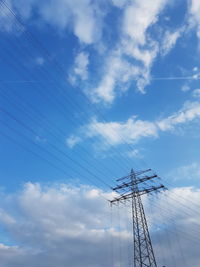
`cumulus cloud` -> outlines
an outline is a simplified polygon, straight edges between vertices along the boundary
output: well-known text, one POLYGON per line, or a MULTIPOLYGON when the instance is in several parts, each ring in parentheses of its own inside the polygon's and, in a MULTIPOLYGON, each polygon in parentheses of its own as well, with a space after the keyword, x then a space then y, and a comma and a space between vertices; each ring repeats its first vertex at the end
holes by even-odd
MULTIPOLYGON (((199 212, 197 212, 198 206, 198 202, 200 190, 190 187, 181 187, 172 189, 163 194, 161 194, 155 202, 153 200, 148 202, 146 208, 148 214, 149 222, 151 229, 154 229, 152 237, 153 241, 157 237, 160 242, 155 243, 155 249, 158 255, 162 255, 164 262, 166 266, 170 265, 171 267, 175 261, 177 266, 198 266, 198 261, 196 257, 199 246, 199 239, 197 238, 199 230, 199 212), (163 253, 163 248, 166 251, 163 253)), ((160 262, 160 266, 163 266, 163 262, 160 262)))
MULTIPOLYGON (((44 187, 38 184, 27 183, 22 191, 18 194, 9 196, 9 202, 6 195, 4 201, 4 214, 1 213, 0 222, 10 235, 15 243, 20 244, 15 246, 0 245, 1 267, 20 266, 33 266, 37 267, 46 266, 53 267, 58 266, 63 267, 67 264, 71 266, 83 266, 87 267, 91 266, 110 266, 112 252, 110 244, 111 237, 116 243, 120 233, 121 241, 127 243, 131 240, 131 236, 125 230, 119 233, 116 224, 116 218, 112 227, 110 223, 110 205, 101 195, 107 198, 111 198, 113 194, 104 192, 98 189, 87 186, 74 187, 69 185, 64 184, 44 187), (13 218, 11 221, 4 218, 7 212, 7 217, 13 218), (16 206, 16 210, 12 212, 12 206, 16 206), (11 211, 6 211, 5 206, 11 211)), ((119 259, 115 259, 115 266, 117 266, 119 259)))
MULTIPOLYGON (((0 244, 1 267, 23 267, 27 266, 42 267, 46 266, 51 267, 58 266, 63 267, 67 264, 74 267, 82 266, 87 267, 91 266, 100 267, 121 266, 126 266, 127 262, 127 251, 132 247, 132 229, 130 209, 129 203, 121 208, 113 206, 112 213, 109 204, 100 196, 102 195, 107 198, 113 197, 113 193, 109 192, 106 193, 99 189, 87 186, 76 187, 65 184, 60 184, 48 186, 43 186, 39 184, 27 183, 22 191, 11 195, 1 195, 1 202, 0 206, 5 214, 0 216, 0 225, 3 226, 16 245, 12 245, 0 244), (12 220, 3 220, 6 213, 12 220), (121 257, 119 256, 121 248, 121 257)), ((191 212, 199 202, 199 190, 191 188, 175 188, 155 198, 145 198, 143 199, 155 251, 158 263, 162 266, 164 264, 162 256, 164 252, 170 255, 170 248, 166 241, 166 236, 170 236, 178 266, 181 266, 180 252, 178 247, 176 246, 177 238, 175 234, 170 235, 168 231, 176 231, 181 234, 181 241, 184 255, 187 251, 187 260, 189 264, 192 262, 194 267, 198 267, 198 250, 193 241, 188 242, 187 237, 191 237, 191 233, 195 232, 199 216, 197 212, 191 212), (188 216, 188 210, 184 207, 188 205, 188 199, 190 202, 190 216, 188 216), (178 231, 172 222, 176 221, 178 231), (161 239, 157 238, 159 234, 163 237, 161 239), (190 252, 192 247, 194 253, 190 252)), ((167 257, 166 265, 170 265, 170 261, 171 257, 167 257)), ((132 248, 130 254, 130 260, 132 257, 132 248)))
MULTIPOLYGON (((24 20, 33 19, 33 11, 37 10, 38 15, 37 20, 41 23, 47 23, 58 29, 58 31, 64 31, 67 29, 71 29, 76 37, 82 42, 86 44, 91 44, 95 42, 100 38, 101 34, 101 13, 97 4, 90 0, 77 0, 73 1, 67 0, 54 0, 48 1, 30 0, 22 0, 18 1, 12 0, 7 0, 6 3, 11 10, 20 14, 24 20)), ((7 8, 3 6, 8 14, 0 12, 0 22, 4 29, 8 31, 11 31, 16 22, 10 12, 7 8), (9 19, 9 23, 4 19, 9 19)))

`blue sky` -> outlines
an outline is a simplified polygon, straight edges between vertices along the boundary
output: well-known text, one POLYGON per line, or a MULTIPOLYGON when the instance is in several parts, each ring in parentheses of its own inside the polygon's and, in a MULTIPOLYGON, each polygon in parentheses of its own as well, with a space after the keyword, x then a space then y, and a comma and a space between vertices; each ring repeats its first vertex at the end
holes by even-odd
MULTIPOLYGON (((126 175, 131 168, 141 169, 150 167, 158 173, 168 187, 186 188, 190 187, 197 191, 200 185, 199 173, 200 128, 199 124, 200 112, 200 5, 198 0, 178 1, 156 0, 152 2, 140 0, 111 0, 107 1, 75 0, 51 0, 47 1, 31 0, 8 0, 0 2, 0 118, 1 128, 0 132, 1 164, 0 172, 2 193, 5 200, 9 195, 13 199, 18 193, 22 198, 32 184, 35 191, 48 192, 55 190, 54 185, 66 183, 74 186, 87 185, 106 191, 115 183, 115 178, 126 175), (53 189, 45 189, 46 185, 53 189)), ((58 187, 57 198, 62 190, 58 187)))

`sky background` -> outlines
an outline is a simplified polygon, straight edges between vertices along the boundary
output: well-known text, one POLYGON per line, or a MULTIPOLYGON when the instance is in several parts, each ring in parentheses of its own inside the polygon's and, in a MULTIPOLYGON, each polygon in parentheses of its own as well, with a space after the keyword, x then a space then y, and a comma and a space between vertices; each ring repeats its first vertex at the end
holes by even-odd
POLYGON ((35 266, 66 266, 66 261, 71 266, 112 266, 116 267, 131 266, 131 234, 130 215, 125 207, 115 207, 111 210, 106 200, 113 197, 110 187, 115 185, 115 179, 128 174, 132 168, 136 170, 151 168, 162 178, 162 182, 170 189, 167 193, 144 200, 159 264, 169 266, 198 266, 199 241, 193 238, 199 235, 198 223, 199 219, 200 161, 199 157, 200 145, 200 2, 196 0, 157 0, 153 1, 137 0, 39 0, 8 0, 0 2, 0 157, 1 198, 0 211, 0 253, 3 267, 22 267, 33 262, 35 266))

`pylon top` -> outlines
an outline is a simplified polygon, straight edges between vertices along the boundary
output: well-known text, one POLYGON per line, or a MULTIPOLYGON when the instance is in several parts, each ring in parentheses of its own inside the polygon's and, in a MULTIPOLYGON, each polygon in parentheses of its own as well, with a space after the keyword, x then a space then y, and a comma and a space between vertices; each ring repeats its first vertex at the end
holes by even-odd
POLYGON ((109 202, 113 203, 122 200, 126 200, 136 196, 150 193, 154 191, 158 191, 160 189, 165 189, 164 185, 160 184, 156 185, 158 186, 152 185, 147 185, 146 182, 154 181, 154 180, 159 177, 155 174, 149 175, 145 175, 143 174, 152 170, 148 169, 143 171, 134 172, 133 167, 130 174, 124 177, 117 179, 118 183, 120 181, 122 182, 112 189, 119 194, 119 197, 115 198, 109 202), (132 177, 133 173, 135 175, 135 179, 133 181, 132 177))

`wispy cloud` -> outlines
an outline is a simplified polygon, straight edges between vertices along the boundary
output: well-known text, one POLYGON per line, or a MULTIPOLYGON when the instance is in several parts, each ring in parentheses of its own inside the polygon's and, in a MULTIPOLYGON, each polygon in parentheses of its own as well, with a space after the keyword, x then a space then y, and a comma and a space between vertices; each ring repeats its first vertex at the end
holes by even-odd
POLYGON ((74 65, 71 74, 69 75, 69 79, 72 84, 73 84, 78 80, 76 79, 86 80, 88 77, 88 72, 89 58, 89 54, 85 52, 81 52, 76 55, 74 65))
POLYGON ((192 163, 182 166, 177 167, 176 169, 171 171, 168 176, 169 177, 175 181, 180 180, 184 181, 193 180, 199 180, 200 178, 200 166, 199 162, 192 162, 192 163))
POLYGON ((132 80, 136 80, 137 82, 138 76, 143 75, 142 71, 140 67, 134 66, 122 57, 121 51, 114 51, 109 55, 105 65, 105 74, 102 79, 99 85, 93 91, 89 93, 93 101, 103 101, 107 103, 112 103, 114 100, 117 94, 120 94, 120 92, 126 91, 128 87, 128 83, 132 80))
MULTIPOLYGON (((84 45, 85 52, 81 52, 76 55, 72 73, 70 73, 69 78, 73 85, 78 77, 84 82, 89 76, 88 68, 89 60, 87 49, 92 45, 96 47, 97 57, 101 56, 101 66, 98 70, 98 82, 92 80, 90 89, 84 88, 93 101, 102 101, 110 104, 114 101, 116 97, 129 89, 131 83, 140 93, 145 93, 146 86, 150 84, 152 80, 199 79, 199 74, 188 77, 166 77, 151 78, 151 69, 158 55, 165 55, 171 51, 185 29, 186 24, 174 31, 165 28, 156 36, 151 31, 158 21, 160 16, 169 2, 168 0, 155 0, 153 4, 144 0, 129 1, 123 0, 124 1, 113 0, 101 5, 101 1, 81 0, 72 1, 68 0, 59 0, 47 2, 38 0, 34 1, 30 0, 26 1, 24 0, 18 1, 10 0, 6 2, 12 10, 19 13, 24 20, 33 19, 34 10, 37 10, 38 15, 37 20, 41 23, 51 25, 59 32, 65 33, 67 30, 72 32, 78 38, 80 47, 82 50, 84 45), (117 27, 117 35, 116 44, 111 47, 110 44, 102 34, 105 27, 104 22, 104 17, 108 15, 113 5, 120 10, 121 17, 116 21, 117 27), (99 47, 104 47, 100 56, 97 51, 99 47)), ((192 25, 198 25, 198 1, 190 0, 189 12, 192 25)), ((12 27, 15 21, 6 22, 4 16, 0 14, 0 22, 3 28, 8 26, 8 31, 12 31, 12 27)), ((114 29, 106 29, 111 32, 114 29)), ((38 64, 43 61, 39 60, 38 64)), ((5 16, 10 18, 13 16, 5 16)))
POLYGON ((191 76, 179 76, 163 77, 152 77, 152 80, 188 80, 190 81, 195 80, 199 80, 200 78, 200 73, 196 73, 191 76))
POLYGON ((42 57, 37 57, 35 60, 35 62, 36 64, 41 66, 45 63, 45 59, 42 57))
POLYGON ((192 96, 195 98, 199 98, 200 96, 200 89, 195 89, 194 91, 193 89, 192 96))
POLYGON ((176 113, 172 115, 167 117, 156 122, 158 126, 161 131, 165 131, 174 129, 174 127, 188 122, 192 121, 197 118, 200 118, 200 103, 198 102, 186 102, 181 110, 180 110, 176 113))
POLYGON ((175 46, 178 39, 180 38, 181 34, 184 30, 184 28, 182 28, 172 32, 168 31, 165 32, 162 43, 160 51, 161 53, 161 55, 166 56, 164 55, 168 54, 171 49, 175 46))
POLYGON ((15 22, 13 17, 10 15, 10 11, 9 9, 13 10, 12 9, 12 5, 11 1, 6 1, 6 6, 1 4, 0 13, 0 27, 1 31, 6 32, 12 32, 17 29, 15 27, 15 22))
POLYGON ((189 17, 190 15, 189 19, 190 27, 194 27, 196 28, 196 32, 199 39, 200 37, 200 2, 197 0, 190 0, 189 2, 188 0, 189 6, 189 17))
POLYGON ((77 136, 73 135, 69 136, 66 140, 66 143, 69 148, 73 148, 74 146, 80 142, 81 142, 81 138, 77 136))
MULTIPOLYGON (((149 34, 148 29, 157 22, 159 16, 169 1, 161 0, 156 0, 153 4, 138 0, 133 2, 127 2, 122 5, 124 9, 123 10, 122 24, 119 42, 107 58, 104 69, 102 79, 98 85, 94 90, 92 94, 92 100, 101 100, 107 103, 112 103, 117 95, 129 88, 129 83, 134 80, 135 82, 137 90, 144 94, 145 88, 151 81, 151 76, 150 74, 153 63, 158 54, 160 45, 158 41, 149 34)), ((162 53, 166 54, 173 48, 178 38, 180 37, 182 29, 180 29, 172 33, 167 31, 165 35, 165 41, 161 49, 162 53)), ((121 8, 117 0, 113 2, 121 8)))
POLYGON ((196 102, 185 102, 182 108, 178 111, 164 118, 160 119, 155 119, 154 121, 140 120, 137 116, 133 116, 124 122, 102 122, 97 120, 97 118, 92 118, 90 123, 81 127, 82 131, 88 133, 81 137, 84 138, 94 138, 100 139, 101 143, 106 143, 112 145, 118 145, 126 143, 130 143, 134 144, 143 138, 157 138, 161 132, 174 131, 177 127, 193 121, 200 118, 200 104, 197 100, 196 102))
POLYGON ((126 156, 128 156, 130 158, 142 158, 142 157, 141 153, 139 149, 133 149, 133 150, 126 152, 126 156))
POLYGON ((191 89, 189 85, 187 84, 185 84, 181 87, 181 91, 186 92, 190 90, 191 89))
POLYGON ((155 124, 151 122, 145 121, 140 120, 135 117, 133 117, 124 122, 100 122, 95 119, 92 120, 90 124, 86 126, 87 130, 87 133, 88 137, 98 137, 102 138, 102 141, 105 141, 113 145, 118 145, 124 143, 126 139, 127 144, 128 143, 133 143, 144 137, 157 137, 157 128, 155 124))

